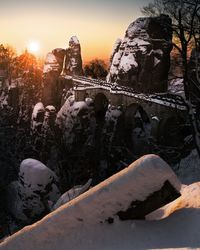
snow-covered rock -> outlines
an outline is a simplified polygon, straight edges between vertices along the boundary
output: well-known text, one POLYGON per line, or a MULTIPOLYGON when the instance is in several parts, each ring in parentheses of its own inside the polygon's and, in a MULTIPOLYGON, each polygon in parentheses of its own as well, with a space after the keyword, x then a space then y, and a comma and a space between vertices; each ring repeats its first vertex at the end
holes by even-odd
POLYGON ((33 132, 36 130, 41 129, 42 123, 43 123, 44 115, 45 111, 44 106, 42 102, 40 102, 36 104, 33 109, 31 120, 31 128, 33 132))
POLYGON ((8 208, 13 217, 22 223, 27 224, 34 221, 44 214, 48 212, 48 201, 55 203, 60 196, 60 192, 57 186, 57 178, 53 171, 52 171, 39 161, 34 159, 24 159, 20 165, 20 170, 18 176, 18 180, 10 184, 8 188, 8 208))
POLYGON ((8 106, 8 99, 9 97, 7 92, 3 91, 2 91, 0 95, 0 108, 4 108, 4 107, 8 106))
POLYGON ((69 41, 69 45, 71 46, 76 45, 80 45, 80 43, 77 37, 76 36, 72 36, 69 41))
POLYGON ((0 245, 0 249, 46 249, 50 250, 57 249, 79 249, 83 250, 98 249, 96 250, 121 249, 129 250, 136 249, 154 249, 177 246, 173 245, 174 233, 176 233, 178 242, 184 243, 185 240, 178 230, 174 230, 173 226, 179 229, 180 225, 173 223, 177 222, 183 223, 183 217, 178 220, 170 220, 156 224, 151 222, 141 221, 128 221, 126 222, 119 220, 116 214, 120 209, 126 209, 133 200, 144 200, 150 194, 161 188, 166 180, 169 180, 174 187, 178 190, 180 189, 180 184, 175 175, 167 164, 158 157, 150 155, 142 158, 135 162, 127 168, 96 186, 80 196, 45 217, 43 220, 23 229, 14 235, 8 238, 0 245), (168 236, 173 235, 173 237, 168 236))
MULTIPOLYGON (((118 51, 120 46, 122 42, 122 39, 118 38, 115 42, 114 47, 113 45, 113 50, 111 54, 110 61, 111 63, 113 60, 113 58, 118 51)), ((119 56, 120 58, 120 55, 119 56)))
POLYGON ((120 106, 116 107, 118 106, 109 105, 105 115, 105 120, 104 131, 104 139, 105 141, 104 146, 105 150, 108 150, 113 144, 114 139, 117 134, 117 128, 119 120, 119 119, 122 115, 122 107, 120 106))
POLYGON ((64 104, 61 108, 57 115, 56 122, 59 127, 62 131, 64 140, 65 141, 68 148, 71 149, 73 142, 74 144, 75 138, 79 141, 81 136, 86 137, 86 141, 87 145, 91 144, 93 139, 95 127, 94 109, 91 106, 91 100, 86 99, 86 101, 82 101, 76 102, 74 98, 74 95, 70 95, 64 104))
POLYGON ((45 130, 46 130, 55 126, 56 114, 56 109, 53 105, 49 105, 45 107, 44 121, 43 122, 42 129, 45 130))
MULTIPOLYGON (((57 105, 57 104, 61 98, 58 94, 62 95, 62 92, 60 93, 57 92, 61 90, 59 89, 58 91, 58 78, 62 69, 62 65, 60 61, 63 61, 63 58, 60 59, 60 53, 57 52, 57 50, 53 50, 53 51, 47 54, 46 59, 44 64, 43 73, 43 80, 42 78, 43 86, 43 101, 44 105, 57 105)), ((62 52, 61 55, 62 57, 62 52)))
POLYGON ((44 74, 45 72, 45 74, 51 71, 58 71, 59 69, 59 65, 57 60, 54 54, 51 52, 52 53, 48 53, 45 60, 43 71, 44 74))
POLYGON ((49 105, 45 107, 45 109, 47 112, 54 113, 56 112, 56 108, 52 105, 49 105))
POLYGON ((176 78, 174 79, 173 79, 169 82, 168 91, 171 93, 179 95, 183 97, 185 97, 184 91, 184 87, 183 78, 176 78))
POLYGON ((92 181, 92 179, 89 179, 87 183, 84 185, 82 185, 76 186, 72 188, 63 194, 54 205, 52 209, 53 210, 54 210, 70 201, 71 200, 72 200, 85 192, 89 189, 92 181))
POLYGON ((82 75, 83 73, 82 65, 81 48, 80 43, 77 37, 76 36, 72 36, 69 41, 69 46, 66 50, 66 51, 63 64, 63 68, 61 74, 62 76, 69 75, 82 75))
POLYGON ((43 84, 44 88, 43 89, 44 105, 53 105, 60 108, 62 101, 63 90, 69 90, 72 86, 72 78, 68 76, 78 75, 82 75, 83 73, 82 65, 81 48, 79 40, 76 36, 72 36, 69 41, 69 45, 68 48, 64 49, 59 48, 55 49, 50 53, 48 53, 45 62, 43 72, 43 84))
POLYGON ((109 105, 105 115, 105 121, 109 123, 110 122, 114 122, 116 126, 116 123, 118 119, 122 114, 122 107, 120 106, 116 107, 116 106, 109 105))
POLYGON ((123 85, 128 85, 134 88, 135 90, 145 92, 165 92, 167 89, 167 82, 170 63, 170 52, 172 47, 171 44, 172 35, 170 25, 171 27, 171 21, 169 17, 162 14, 160 17, 139 18, 134 22, 129 25, 123 40, 118 39, 114 45, 113 51, 111 55, 111 63, 109 73, 107 77, 107 82, 116 83, 123 85))

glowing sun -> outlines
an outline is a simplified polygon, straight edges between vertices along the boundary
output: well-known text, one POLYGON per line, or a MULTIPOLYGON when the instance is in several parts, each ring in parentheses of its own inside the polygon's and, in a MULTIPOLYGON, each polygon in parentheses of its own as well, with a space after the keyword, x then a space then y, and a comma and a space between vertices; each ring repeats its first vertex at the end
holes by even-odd
POLYGON ((40 47, 39 43, 35 41, 31 41, 30 43, 29 41, 28 47, 28 51, 31 53, 38 53, 40 49, 40 47))

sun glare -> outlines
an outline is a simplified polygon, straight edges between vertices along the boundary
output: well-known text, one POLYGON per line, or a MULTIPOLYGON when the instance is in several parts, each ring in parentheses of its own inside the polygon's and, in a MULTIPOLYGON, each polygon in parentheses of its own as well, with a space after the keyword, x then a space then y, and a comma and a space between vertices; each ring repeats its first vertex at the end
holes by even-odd
POLYGON ((39 43, 35 41, 31 41, 30 43, 29 41, 28 47, 28 51, 31 53, 35 53, 35 54, 39 52, 40 48, 39 43))

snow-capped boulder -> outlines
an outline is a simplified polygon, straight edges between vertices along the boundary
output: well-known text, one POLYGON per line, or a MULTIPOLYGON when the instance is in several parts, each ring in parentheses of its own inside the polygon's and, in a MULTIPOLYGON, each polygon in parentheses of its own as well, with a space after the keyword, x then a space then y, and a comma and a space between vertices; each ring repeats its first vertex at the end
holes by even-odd
POLYGON ((24 224, 27 224, 39 218, 46 213, 49 212, 48 201, 55 203, 60 196, 60 192, 57 186, 57 178, 53 171, 52 171, 39 161, 34 159, 26 159, 21 162, 17 181, 13 182, 8 188, 8 208, 11 214, 19 221, 24 224))
POLYGON ((129 25, 123 40, 119 40, 115 43, 111 57, 111 63, 109 73, 107 77, 107 80, 112 83, 117 83, 123 85, 128 85, 141 92, 165 92, 167 89, 167 85, 168 73, 170 65, 170 52, 172 48, 171 43, 172 36, 171 25, 171 20, 167 15, 162 15, 158 17, 139 18, 134 22, 129 25))

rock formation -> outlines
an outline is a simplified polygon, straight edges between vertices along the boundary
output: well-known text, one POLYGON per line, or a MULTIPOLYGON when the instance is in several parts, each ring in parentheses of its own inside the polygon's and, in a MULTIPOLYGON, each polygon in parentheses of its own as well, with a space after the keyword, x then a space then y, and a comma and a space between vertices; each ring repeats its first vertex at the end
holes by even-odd
POLYGON ((66 49, 65 57, 64 58, 63 69, 61 75, 82 75, 83 73, 82 66, 81 49, 79 41, 76 36, 72 36, 70 40, 69 41, 69 48, 66 49))
POLYGON ((45 110, 43 104, 40 102, 36 104, 33 109, 31 121, 31 129, 34 134, 35 129, 36 130, 41 132, 41 128, 43 123, 45 110))
POLYGON ((83 75, 82 62, 81 53, 81 49, 79 41, 76 36, 72 36, 69 42, 69 46, 66 50, 59 48, 55 49, 50 53, 47 54, 43 71, 44 75, 43 77, 44 95, 44 101, 45 105, 53 105, 60 108, 63 89, 67 89, 68 90, 71 86, 71 80, 69 76, 76 75, 83 75))
POLYGON ((76 149, 80 147, 79 152, 81 148, 85 148, 89 147, 93 145, 96 121, 94 116, 94 112, 92 104, 89 99, 84 101, 76 102, 74 96, 70 96, 66 101, 60 110, 57 115, 56 122, 58 126, 62 131, 63 138, 66 144, 66 149, 70 150, 72 148, 76 149))
POLYGON ((39 161, 32 159, 27 159, 22 161, 19 172, 17 181, 12 182, 8 188, 8 208, 11 214, 15 217, 19 223, 26 224, 35 221, 43 215, 48 212, 48 201, 55 203, 60 196, 61 195, 57 186, 57 178, 53 171, 52 171, 39 161))
POLYGON ((118 39, 115 44, 111 58, 111 62, 109 73, 107 77, 108 82, 131 86, 135 91, 151 93, 154 92, 163 92, 167 91, 167 85, 168 73, 170 65, 170 52, 172 48, 171 42, 172 38, 171 20, 167 15, 162 15, 158 17, 139 18, 134 22, 130 24, 122 41, 118 39))
POLYGON ((51 104, 56 104, 59 102, 58 97, 58 92, 57 88, 58 84, 58 80, 62 67, 58 62, 57 57, 54 55, 55 51, 55 50, 50 53, 48 53, 45 62, 43 72, 43 94, 44 102, 46 105, 51 104))

